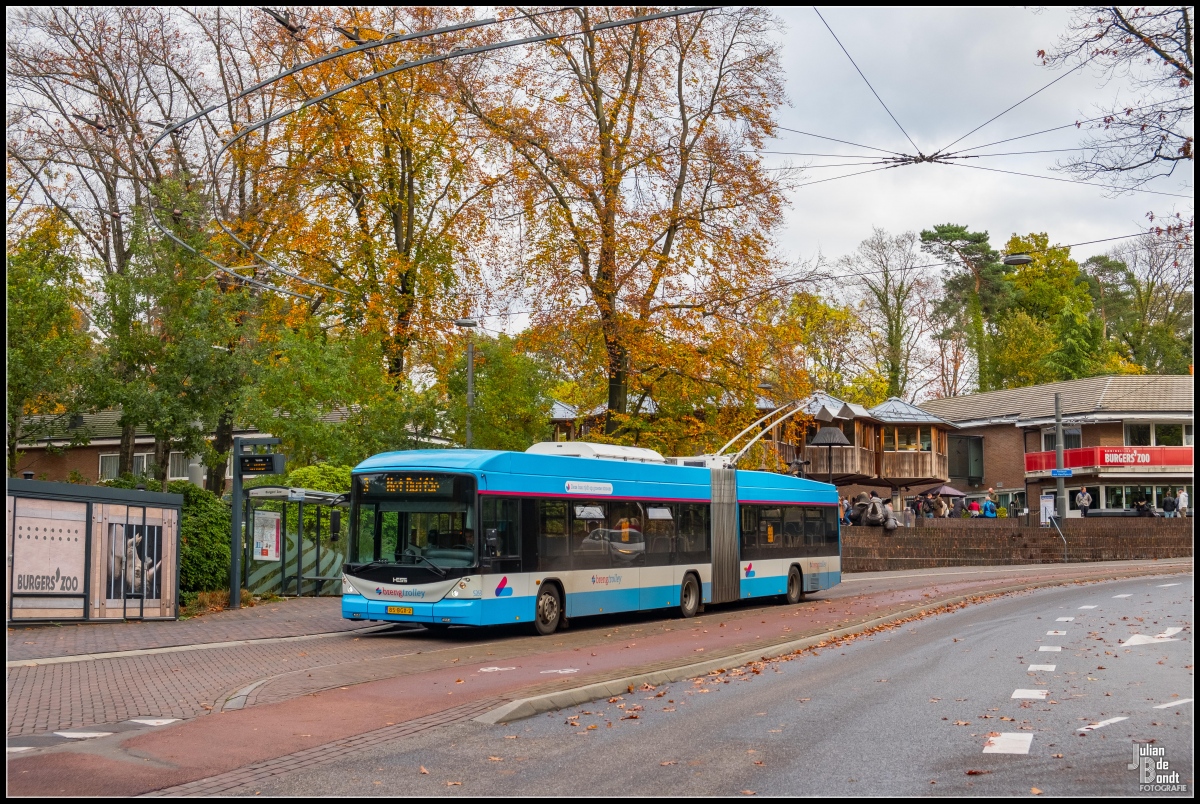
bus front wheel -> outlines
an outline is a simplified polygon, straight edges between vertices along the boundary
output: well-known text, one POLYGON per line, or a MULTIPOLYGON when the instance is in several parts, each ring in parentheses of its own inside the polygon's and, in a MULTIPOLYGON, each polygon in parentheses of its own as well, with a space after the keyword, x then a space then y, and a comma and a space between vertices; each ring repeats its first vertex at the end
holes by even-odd
POLYGON ((551 584, 543 584, 537 597, 534 624, 537 635, 551 635, 558 629, 562 616, 562 603, 557 587, 551 584))
POLYGON ((695 616, 699 610, 700 602, 700 591, 699 586, 694 575, 689 574, 684 579, 681 587, 680 598, 680 612, 683 618, 690 618, 695 616))
POLYGON ((788 604, 796 604, 802 601, 804 596, 801 573, 797 567, 792 566, 789 571, 787 582, 786 600, 788 604))

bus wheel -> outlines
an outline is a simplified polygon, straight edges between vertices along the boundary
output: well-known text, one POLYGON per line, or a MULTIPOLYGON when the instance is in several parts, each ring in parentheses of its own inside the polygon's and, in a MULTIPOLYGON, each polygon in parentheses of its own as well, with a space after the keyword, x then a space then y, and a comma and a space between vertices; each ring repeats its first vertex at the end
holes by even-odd
POLYGON ((684 579, 682 583, 680 595, 680 612, 683 618, 690 618, 696 615, 700 606, 700 590, 694 575, 688 574, 684 579))
POLYGON ((797 567, 792 566, 789 571, 787 582, 786 600, 788 604, 796 604, 802 601, 804 596, 801 574, 797 567))
POLYGON ((559 626, 562 615, 562 606, 559 591, 553 584, 543 584, 537 596, 534 626, 537 633, 542 636, 553 634, 559 626))

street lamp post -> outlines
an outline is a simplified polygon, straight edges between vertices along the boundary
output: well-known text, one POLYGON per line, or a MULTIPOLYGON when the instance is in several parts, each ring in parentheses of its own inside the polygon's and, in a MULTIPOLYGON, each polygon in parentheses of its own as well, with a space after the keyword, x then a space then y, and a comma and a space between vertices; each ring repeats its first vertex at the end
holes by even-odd
POLYGON ((472 330, 478 326, 477 320, 471 318, 455 319, 455 325, 466 330, 468 334, 467 351, 467 388, 465 434, 465 447, 469 449, 472 445, 471 411, 474 403, 474 380, 473 376, 474 354, 474 348, 472 330))

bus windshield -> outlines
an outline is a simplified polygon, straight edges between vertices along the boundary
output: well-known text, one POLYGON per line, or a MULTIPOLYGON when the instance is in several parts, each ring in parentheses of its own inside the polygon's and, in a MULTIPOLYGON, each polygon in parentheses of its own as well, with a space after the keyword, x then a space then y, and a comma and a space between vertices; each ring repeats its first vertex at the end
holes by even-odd
POLYGON ((355 476, 352 490, 351 511, 352 534, 350 563, 380 562, 402 564, 433 564, 439 567, 474 567, 477 561, 475 510, 475 482, 472 476, 429 472, 386 472, 355 476))

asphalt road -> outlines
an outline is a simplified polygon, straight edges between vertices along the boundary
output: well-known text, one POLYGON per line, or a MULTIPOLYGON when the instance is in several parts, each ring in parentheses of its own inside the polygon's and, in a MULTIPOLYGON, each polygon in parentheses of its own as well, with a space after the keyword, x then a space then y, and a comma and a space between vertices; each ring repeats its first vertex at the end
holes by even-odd
POLYGON ((1194 706, 1193 575, 1128 580, 1032 591, 907 623, 782 660, 766 662, 495 727, 464 721, 363 748, 351 758, 287 774, 228 794, 309 795, 838 795, 1138 795, 1139 771, 1131 768, 1138 748, 1167 763, 1156 774, 1179 773, 1179 782, 1194 791, 1194 706))

